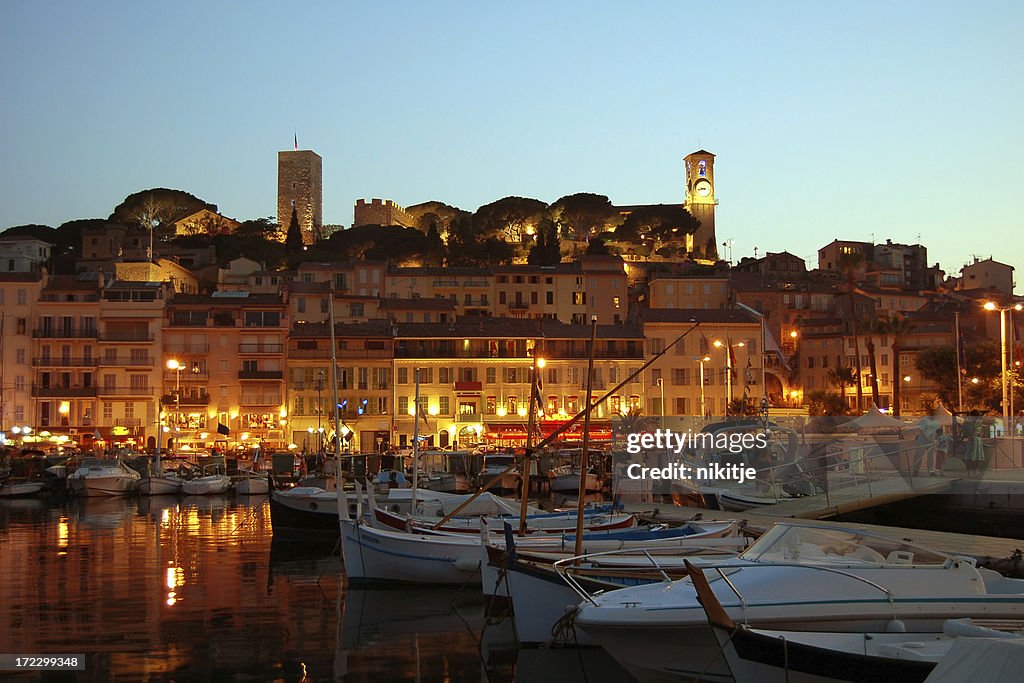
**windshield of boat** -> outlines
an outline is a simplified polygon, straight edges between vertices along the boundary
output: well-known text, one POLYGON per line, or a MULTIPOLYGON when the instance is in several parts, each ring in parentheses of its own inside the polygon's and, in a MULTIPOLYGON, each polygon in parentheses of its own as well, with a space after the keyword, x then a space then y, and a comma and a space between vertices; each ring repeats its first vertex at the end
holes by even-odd
POLYGON ((875 535, 862 530, 785 524, 777 524, 760 537, 753 545, 741 554, 742 559, 758 562, 795 562, 890 565, 943 565, 951 556, 901 540, 875 535))

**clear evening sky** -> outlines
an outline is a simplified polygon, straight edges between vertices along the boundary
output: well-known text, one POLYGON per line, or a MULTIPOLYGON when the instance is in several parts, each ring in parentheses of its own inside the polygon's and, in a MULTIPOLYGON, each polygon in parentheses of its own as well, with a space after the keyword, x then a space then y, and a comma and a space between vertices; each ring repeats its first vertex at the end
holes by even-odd
POLYGON ((44 2, 8 0, 0 4, 0 83, 3 95, 0 227, 106 216, 127 194, 154 186, 187 190, 238 219, 275 215, 276 152, 298 141, 324 158, 324 221, 348 225, 355 198, 385 197, 404 205, 435 199, 470 210, 507 194, 548 200, 583 190, 607 195, 618 204, 682 202, 682 156, 701 147, 717 154, 718 240, 734 238, 734 257, 787 249, 807 259, 832 238, 925 243, 932 261, 955 273, 974 253, 1024 267, 1022 239, 1024 4, 1016 0, 981 2, 743 2, 531 3, 411 2, 44 2))

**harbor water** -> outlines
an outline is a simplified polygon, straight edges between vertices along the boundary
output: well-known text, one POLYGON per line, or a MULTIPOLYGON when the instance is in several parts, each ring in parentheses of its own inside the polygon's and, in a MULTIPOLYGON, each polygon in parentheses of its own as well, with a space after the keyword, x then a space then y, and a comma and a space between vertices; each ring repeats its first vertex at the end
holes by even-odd
POLYGON ((486 616, 478 586, 449 589, 349 589, 336 548, 273 539, 267 497, 222 497, 0 500, 0 654, 85 654, 85 671, 66 672, 0 673, 2 680, 103 681, 619 681, 629 678, 602 650, 518 649, 510 622, 486 616))

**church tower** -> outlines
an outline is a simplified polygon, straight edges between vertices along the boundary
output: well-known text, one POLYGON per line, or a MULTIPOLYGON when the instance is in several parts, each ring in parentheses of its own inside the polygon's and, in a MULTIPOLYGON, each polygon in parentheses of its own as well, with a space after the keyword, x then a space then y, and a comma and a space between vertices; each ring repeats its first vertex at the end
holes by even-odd
POLYGON ((304 244, 312 244, 319 238, 322 228, 322 158, 311 150, 298 150, 297 145, 294 151, 278 151, 278 222, 282 230, 286 230, 291 218, 293 207, 296 211, 304 244))
POLYGON ((715 227, 715 209, 716 205, 714 177, 714 155, 704 150, 700 150, 684 156, 685 168, 685 196, 684 207, 701 225, 693 236, 692 251, 708 259, 717 260, 717 247, 715 227))

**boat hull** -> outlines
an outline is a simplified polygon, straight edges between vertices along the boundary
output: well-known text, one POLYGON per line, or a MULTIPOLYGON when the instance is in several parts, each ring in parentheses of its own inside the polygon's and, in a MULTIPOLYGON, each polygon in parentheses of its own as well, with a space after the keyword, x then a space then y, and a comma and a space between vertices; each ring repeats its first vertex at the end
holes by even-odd
POLYGON ((10 498, 29 497, 37 495, 42 492, 45 486, 43 482, 20 482, 16 483, 10 483, 0 487, 0 498, 10 498))
MULTIPOLYGON (((571 493, 579 491, 580 479, 578 474, 566 474, 552 477, 549 482, 550 489, 554 492, 562 492, 571 493)), ((596 492, 601 490, 601 482, 597 475, 589 472, 586 477, 586 491, 591 492, 596 492)))
POLYGON ((269 493, 270 488, 268 479, 264 477, 251 476, 238 479, 234 484, 234 489, 237 495, 264 495, 269 493))
POLYGON ((185 482, 182 487, 182 492, 186 495, 217 495, 226 493, 231 488, 231 481, 229 477, 222 475, 215 475, 191 480, 185 482))
POLYGON ((72 494, 87 497, 112 497, 128 495, 137 490, 138 480, 124 475, 112 476, 88 477, 69 478, 69 489, 72 494))
POLYGON ((350 581, 428 584, 433 585, 449 585, 480 584, 480 557, 479 544, 469 544, 458 538, 450 542, 443 538, 378 530, 344 519, 341 523, 341 538, 346 575, 350 581))
POLYGON ((270 509, 272 530, 275 535, 283 535, 296 537, 307 536, 325 540, 337 540, 339 536, 339 519, 336 493, 319 490, 307 494, 297 493, 295 488, 289 491, 275 492, 270 497, 270 509))
POLYGON ((138 487, 139 492, 143 495, 176 495, 181 493, 184 480, 175 478, 161 477, 148 477, 140 480, 138 487))

